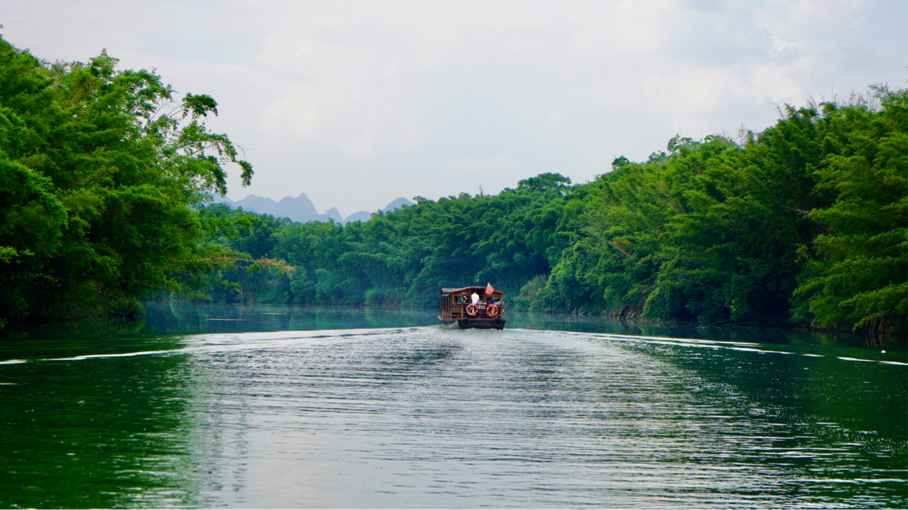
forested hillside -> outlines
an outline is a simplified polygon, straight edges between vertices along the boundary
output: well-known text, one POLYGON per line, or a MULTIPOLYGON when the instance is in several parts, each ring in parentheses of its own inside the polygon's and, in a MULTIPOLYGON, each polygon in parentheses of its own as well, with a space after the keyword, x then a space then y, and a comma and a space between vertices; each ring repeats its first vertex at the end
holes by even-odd
POLYGON ((554 172, 528 178, 494 196, 461 194, 434 201, 416 197, 416 205, 342 226, 333 222, 302 224, 207 203, 225 192, 225 168, 236 162, 247 184, 253 171, 226 136, 208 131, 203 122, 218 106, 210 96, 186 94, 182 99, 154 73, 116 70, 117 60, 103 54, 87 63, 46 63, 0 40, 0 324, 11 318, 69 318, 102 313, 137 314, 140 300, 181 295, 216 299, 329 304, 384 304, 435 307, 439 287, 489 283, 506 292, 507 306, 527 309, 608 313, 714 324, 783 325, 904 332, 908 313, 908 92, 875 88, 869 97, 784 110, 778 123, 760 133, 746 133, 738 140, 712 135, 701 142, 677 137, 643 163, 619 158, 593 182, 577 184, 554 172))
MULTIPOLYGON (((777 124, 760 133, 746 133, 739 142, 713 135, 700 142, 676 137, 645 163, 616 159, 611 170, 587 184, 574 185, 556 172, 527 179, 495 196, 454 196, 433 201, 416 197, 418 205, 343 227, 332 223, 298 224, 265 216, 231 236, 211 240, 256 257, 273 257, 287 262, 294 268, 289 274, 229 272, 223 276, 240 284, 240 291, 212 290, 216 299, 311 303, 435 305, 439 287, 491 282, 506 293, 511 306, 537 310, 605 312, 714 324, 782 325, 793 324, 842 329, 905 330, 908 300, 908 92, 876 88, 870 98, 856 98, 846 105, 827 103, 799 109, 786 108, 777 124)), ((236 220, 243 214, 212 205, 205 214, 236 220)))
MULTIPOLYGON (((381 304, 404 303, 419 306, 436 305, 439 287, 493 281, 496 286, 516 293, 527 280, 537 275, 546 275, 561 259, 563 251, 581 237, 584 187, 569 188, 569 180, 557 174, 547 174, 521 182, 516 190, 506 190, 497 196, 468 196, 443 198, 435 202, 417 197, 417 205, 386 213, 377 212, 368 222, 353 222, 344 227, 334 223, 295 223, 260 215, 250 228, 239 228, 236 238, 223 237, 213 240, 255 257, 272 257, 287 261, 294 269, 287 275, 233 271, 223 274, 227 279, 241 283, 241 294, 228 289, 212 291, 218 299, 252 299, 306 303, 381 304)), ((205 213, 238 221, 245 213, 214 204, 205 213)))

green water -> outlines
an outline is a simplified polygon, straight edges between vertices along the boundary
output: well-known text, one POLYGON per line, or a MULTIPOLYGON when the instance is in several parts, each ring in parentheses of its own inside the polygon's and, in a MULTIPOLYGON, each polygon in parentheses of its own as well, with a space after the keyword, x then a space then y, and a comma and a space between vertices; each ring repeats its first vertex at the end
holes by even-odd
POLYGON ((593 506, 636 507, 781 506, 906 507, 908 503, 908 358, 902 346, 849 336, 775 330, 713 329, 625 323, 586 317, 511 314, 504 332, 439 328, 433 311, 263 306, 194 305, 175 303, 154 307, 142 321, 80 322, 6 331, 0 345, 0 507, 134 507, 138 506, 271 507, 536 507, 593 506))

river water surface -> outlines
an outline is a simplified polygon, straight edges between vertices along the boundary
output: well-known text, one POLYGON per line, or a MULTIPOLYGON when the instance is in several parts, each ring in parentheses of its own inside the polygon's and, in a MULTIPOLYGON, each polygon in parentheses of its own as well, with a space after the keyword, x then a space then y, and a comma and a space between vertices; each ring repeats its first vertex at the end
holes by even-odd
POLYGON ((87 328, 72 325, 28 331, 8 331, 0 343, 0 507, 135 507, 139 506, 270 507, 668 507, 751 506, 908 507, 908 361, 904 350, 846 346, 852 341, 778 331, 681 329, 562 317, 514 315, 505 331, 455 330, 436 325, 432 311, 347 310, 282 307, 198 307, 182 304, 152 310, 144 322, 87 328))

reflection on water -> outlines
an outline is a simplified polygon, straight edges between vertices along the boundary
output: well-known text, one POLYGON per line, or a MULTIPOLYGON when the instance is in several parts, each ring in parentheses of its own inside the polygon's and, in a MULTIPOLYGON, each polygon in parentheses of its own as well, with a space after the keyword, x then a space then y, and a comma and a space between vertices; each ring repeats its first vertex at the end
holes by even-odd
MULTIPOLYGON (((106 344, 116 344, 116 339, 139 337, 212 333, 232 333, 278 331, 305 331, 314 330, 430 326, 438 324, 437 310, 420 308, 411 309, 399 308, 306 306, 273 304, 193 303, 180 301, 146 303, 148 314, 136 320, 114 319, 87 320, 46 324, 36 327, 19 327, 12 325, 0 333, 0 350, 6 348, 4 338, 26 340, 33 346, 36 340, 49 339, 52 345, 59 347, 61 339, 77 348, 85 347, 77 338, 92 340, 101 337, 115 340, 106 344)), ((877 347, 881 340, 847 333, 775 328, 734 328, 627 321, 603 317, 507 311, 509 328, 699 339, 792 345, 839 347, 877 347)), ((893 336, 882 340, 887 350, 906 350, 906 338, 893 336)))
POLYGON ((908 505, 908 383, 905 353, 827 346, 821 341, 788 341, 770 345, 740 335, 700 330, 698 335, 573 319, 581 333, 511 328, 501 332, 442 328, 421 311, 397 317, 387 311, 253 307, 239 309, 176 307, 181 316, 151 314, 138 330, 111 329, 104 337, 76 332, 63 338, 49 332, 6 339, 0 352, 0 438, 0 507, 231 506, 238 507, 717 506, 804 506, 903 507, 908 505))

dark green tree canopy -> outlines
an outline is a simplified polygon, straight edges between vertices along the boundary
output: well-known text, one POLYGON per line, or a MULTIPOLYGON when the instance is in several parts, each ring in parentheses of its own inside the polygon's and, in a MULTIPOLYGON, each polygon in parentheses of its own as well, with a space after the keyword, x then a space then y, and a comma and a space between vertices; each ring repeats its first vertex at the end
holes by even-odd
POLYGON ((518 181, 518 188, 525 188, 534 191, 545 191, 549 189, 555 189, 568 187, 571 183, 571 179, 560 174, 556 173, 545 173, 534 177, 518 181))
POLYGON ((207 114, 216 113, 216 103, 209 96, 187 94, 182 101, 173 101, 174 91, 153 72, 116 70, 117 60, 104 53, 87 63, 46 63, 0 39, 0 177, 3 183, 0 194, 0 317, 67 317, 85 315, 102 309, 128 311, 137 309, 136 300, 162 289, 180 292, 226 260, 230 252, 220 245, 201 245, 204 225, 193 208, 226 191, 226 164, 238 163, 245 183, 252 177, 252 167, 237 158, 237 149, 225 135, 210 132, 201 121, 207 114))

